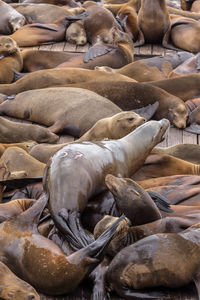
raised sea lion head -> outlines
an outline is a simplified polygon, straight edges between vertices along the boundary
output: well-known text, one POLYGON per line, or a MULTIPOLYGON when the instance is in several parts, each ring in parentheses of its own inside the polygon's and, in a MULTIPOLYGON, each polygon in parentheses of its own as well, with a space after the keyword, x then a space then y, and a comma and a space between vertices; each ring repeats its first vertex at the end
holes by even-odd
POLYGON ((20 28, 26 24, 26 20, 24 16, 22 14, 21 16, 15 17, 14 17, 10 20, 10 24, 12 28, 13 33, 14 32, 18 30, 20 28))
POLYGON ((182 129, 186 127, 186 125, 188 117, 188 111, 186 106, 183 102, 183 104, 178 104, 178 106, 169 109, 170 119, 175 126, 182 129))
POLYGON ((7 56, 15 53, 20 50, 19 49, 16 42, 11 38, 7 36, 0 36, 0 55, 7 56))

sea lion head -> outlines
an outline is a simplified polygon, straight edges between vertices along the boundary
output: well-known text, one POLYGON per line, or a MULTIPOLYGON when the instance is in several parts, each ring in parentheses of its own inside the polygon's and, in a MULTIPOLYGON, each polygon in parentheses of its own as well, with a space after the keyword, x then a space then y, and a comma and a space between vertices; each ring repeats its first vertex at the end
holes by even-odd
MULTIPOLYGON (((119 249, 122 249, 123 245, 123 241, 127 234, 128 228, 129 228, 131 224, 128 218, 124 218, 119 224, 116 231, 114 236, 111 241, 108 247, 106 252, 109 256, 113 257, 119 249)), ((109 226, 110 226, 119 218, 108 215, 105 215, 104 218, 97 223, 94 229, 94 236, 96 240, 109 226)))
POLYGON ((11 55, 17 52, 18 50, 19 52, 19 49, 16 42, 11 38, 7 36, 1 36, 0 39, 0 55, 6 56, 11 55))
POLYGON ((10 24, 12 28, 13 32, 17 31, 17 30, 26 24, 26 20, 24 16, 22 14, 21 16, 15 17, 14 17, 10 20, 10 24))
POLYGON ((99 71, 111 73, 116 73, 116 71, 110 67, 106 66, 96 66, 94 69, 99 71))
POLYGON ((87 39, 86 32, 84 28, 83 21, 77 21, 77 22, 70 24, 66 31, 66 40, 71 43, 82 46, 86 44, 87 43, 87 39))
POLYGON ((182 129, 186 127, 186 125, 188 117, 188 111, 186 105, 183 103, 181 103, 176 106, 177 107, 171 108, 169 110, 169 118, 175 126, 182 129))
POLYGON ((112 139, 119 139, 131 132, 139 126, 143 124, 146 120, 142 117, 136 113, 132 112, 122 112, 117 114, 112 117, 111 118, 108 125, 109 128, 112 133, 112 139))

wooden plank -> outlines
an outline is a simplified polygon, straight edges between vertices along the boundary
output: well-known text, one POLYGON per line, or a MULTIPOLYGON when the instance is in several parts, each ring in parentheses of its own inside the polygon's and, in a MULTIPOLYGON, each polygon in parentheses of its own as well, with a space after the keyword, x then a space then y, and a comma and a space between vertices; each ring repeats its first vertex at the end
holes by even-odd
POLYGON ((139 56, 139 53, 140 47, 134 47, 134 54, 138 54, 139 56))
POLYGON ((163 57, 165 53, 164 52, 164 48, 160 45, 154 44, 156 45, 152 45, 152 55, 163 55, 163 57))
POLYGON ((167 145, 168 147, 171 146, 178 144, 182 144, 183 138, 183 130, 178 129, 173 127, 170 127, 168 135, 168 145, 167 145))
POLYGON ((152 45, 151 44, 147 44, 141 47, 140 48, 140 55, 150 55, 152 52, 152 45))
POLYGON ((58 42, 60 43, 56 43, 52 44, 51 52, 52 51, 63 51, 65 46, 65 42, 58 42))
POLYGON ((39 49, 39 46, 36 46, 32 47, 20 47, 20 50, 22 50, 35 49, 35 50, 39 49))
POLYGON ((183 130, 183 143, 197 144, 198 142, 198 138, 196 134, 190 133, 183 130))
POLYGON ((172 55, 177 53, 179 51, 167 49, 165 47, 164 51, 164 55, 168 55, 171 54, 172 55))
POLYGON ((43 45, 39 46, 39 50, 49 50, 50 51, 53 45, 54 44, 50 44, 46 45, 43 45))
POLYGON ((63 50, 66 51, 72 52, 76 52, 76 45, 71 43, 66 42, 63 50))
POLYGON ((89 44, 88 42, 86 45, 82 46, 77 46, 76 48, 76 52, 84 53, 88 51, 90 45, 89 44))

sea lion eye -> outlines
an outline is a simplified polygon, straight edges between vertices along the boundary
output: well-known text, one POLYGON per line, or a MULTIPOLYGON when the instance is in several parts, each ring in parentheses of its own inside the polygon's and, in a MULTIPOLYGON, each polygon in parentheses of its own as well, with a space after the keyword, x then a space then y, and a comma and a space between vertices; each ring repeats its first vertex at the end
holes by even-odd
POLYGON ((129 120, 130 122, 134 120, 133 116, 132 118, 128 118, 128 122, 129 120))

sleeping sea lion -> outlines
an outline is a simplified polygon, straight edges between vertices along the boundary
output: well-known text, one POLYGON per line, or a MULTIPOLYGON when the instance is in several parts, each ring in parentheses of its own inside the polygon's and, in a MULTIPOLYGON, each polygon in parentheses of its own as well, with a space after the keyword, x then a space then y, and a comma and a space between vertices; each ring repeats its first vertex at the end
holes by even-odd
POLYGON ((12 143, 14 144, 10 143, 9 144, 1 143, 0 144, 0 156, 2 155, 7 148, 12 147, 17 147, 21 148, 26 151, 28 152, 32 151, 31 150, 37 143, 33 141, 28 141, 30 142, 12 143))
POLYGON ((76 44, 78 46, 82 46, 86 44, 87 43, 87 39, 86 32, 84 28, 83 21, 80 20, 74 23, 70 24, 66 31, 66 40, 70 43, 76 44))

